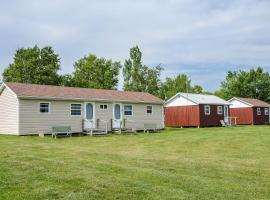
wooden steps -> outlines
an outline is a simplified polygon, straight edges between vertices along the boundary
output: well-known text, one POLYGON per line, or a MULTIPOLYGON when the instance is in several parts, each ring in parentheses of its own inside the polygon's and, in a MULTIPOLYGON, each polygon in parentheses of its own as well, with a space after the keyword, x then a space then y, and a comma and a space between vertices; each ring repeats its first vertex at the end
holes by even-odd
POLYGON ((136 132, 136 130, 131 128, 120 128, 122 129, 118 128, 115 128, 111 130, 113 131, 111 132, 120 134, 125 133, 132 133, 136 132))
POLYGON ((108 134, 108 132, 104 129, 91 129, 93 130, 89 129, 84 129, 84 132, 83 133, 87 135, 94 136, 104 136, 108 134))

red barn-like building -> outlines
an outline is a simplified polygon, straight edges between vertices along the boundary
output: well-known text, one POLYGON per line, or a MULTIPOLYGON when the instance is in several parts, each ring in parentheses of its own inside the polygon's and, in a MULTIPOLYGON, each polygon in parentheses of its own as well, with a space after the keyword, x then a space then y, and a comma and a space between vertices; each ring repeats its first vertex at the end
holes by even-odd
POLYGON ((212 95, 193 94, 187 93, 179 93, 170 99, 165 103, 165 126, 184 127, 190 127, 194 126, 198 127, 211 126, 217 126, 221 125, 221 120, 224 120, 224 122, 228 122, 229 118, 229 106, 230 104, 226 101, 216 96, 212 95))
POLYGON ((253 125, 260 124, 266 124, 270 123, 269 113, 270 111, 270 104, 267 103, 263 101, 257 99, 247 98, 243 98, 235 97, 228 101, 231 103, 230 109, 231 117, 236 118, 236 124, 255 124, 253 125))

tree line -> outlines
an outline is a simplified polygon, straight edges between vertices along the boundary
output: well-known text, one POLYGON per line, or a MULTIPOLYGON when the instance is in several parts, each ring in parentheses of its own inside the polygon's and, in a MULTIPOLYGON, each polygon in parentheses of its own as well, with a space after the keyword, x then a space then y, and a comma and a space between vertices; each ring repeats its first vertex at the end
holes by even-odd
MULTIPOLYGON (((178 92, 186 92, 202 94, 211 94, 205 91, 200 85, 192 85, 191 81, 186 74, 179 74, 173 78, 167 77, 165 81, 161 81, 161 74, 164 69, 160 64, 154 67, 148 66, 142 63, 142 53, 137 45, 131 48, 129 58, 126 59, 123 65, 118 61, 113 61, 112 59, 100 58, 93 54, 89 54, 74 62, 74 69, 72 73, 64 74, 60 74, 61 66, 60 56, 54 51, 52 47, 48 46, 41 48, 35 46, 31 48, 20 48, 16 50, 13 61, 4 71, 2 75, 3 81, 12 82, 38 84, 57 85, 73 87, 93 88, 102 89, 117 89, 121 69, 124 81, 123 90, 128 91, 148 92, 165 100, 170 98, 178 92)), ((258 67, 247 71, 229 71, 224 81, 222 82, 219 90, 215 92, 215 95, 228 99, 234 96, 243 97, 248 97, 257 98, 265 101, 270 102, 270 77, 268 72, 265 72, 262 68, 258 67)))

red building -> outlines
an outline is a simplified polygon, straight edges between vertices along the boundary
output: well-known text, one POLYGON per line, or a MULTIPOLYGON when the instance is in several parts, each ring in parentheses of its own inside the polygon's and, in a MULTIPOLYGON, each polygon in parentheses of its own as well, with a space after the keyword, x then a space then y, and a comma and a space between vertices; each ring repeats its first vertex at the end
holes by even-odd
POLYGON ((241 98, 235 97, 228 101, 231 103, 230 109, 231 117, 235 118, 236 124, 266 124, 270 123, 270 119, 269 115, 270 109, 270 104, 267 103, 263 101, 257 99, 247 98, 241 98))
POLYGON ((230 104, 226 101, 216 96, 212 95, 193 94, 187 93, 179 93, 170 99, 165 103, 165 126, 184 127, 191 127, 217 126, 221 125, 221 120, 228 123, 229 117, 229 106, 230 104))

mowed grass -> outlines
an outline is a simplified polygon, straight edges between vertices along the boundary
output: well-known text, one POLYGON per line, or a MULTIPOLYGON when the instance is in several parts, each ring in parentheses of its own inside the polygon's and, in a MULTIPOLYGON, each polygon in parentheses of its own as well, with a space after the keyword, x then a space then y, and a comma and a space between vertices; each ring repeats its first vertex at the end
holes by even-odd
POLYGON ((106 137, 78 137, 59 139, 55 140, 49 137, 41 138, 34 136, 23 137, 13 136, 0 136, 0 199, 25 199, 29 200, 34 199, 123 199, 233 199, 270 199, 270 126, 244 126, 229 128, 206 128, 168 129, 160 133, 152 134, 122 135, 114 135, 106 137))

